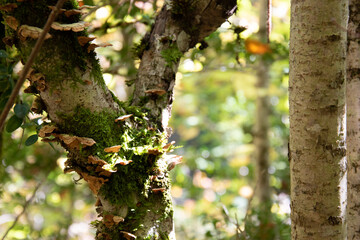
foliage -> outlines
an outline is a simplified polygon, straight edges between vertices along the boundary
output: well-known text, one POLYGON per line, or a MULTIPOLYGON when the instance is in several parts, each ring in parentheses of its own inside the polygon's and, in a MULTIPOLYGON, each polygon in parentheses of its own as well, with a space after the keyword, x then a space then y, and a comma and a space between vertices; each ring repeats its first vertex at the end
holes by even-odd
MULTIPOLYGON (((273 201, 271 205, 274 220, 267 226, 274 229, 274 239, 289 239, 288 195, 289 183, 287 154, 288 122, 287 86, 288 76, 287 48, 288 34, 288 15, 282 13, 289 3, 281 0, 274 1, 274 27, 270 44, 265 46, 272 50, 264 54, 256 54, 246 49, 246 38, 256 39, 257 1, 241 0, 238 13, 194 49, 184 55, 172 45, 162 53, 168 65, 182 56, 177 80, 171 125, 173 129, 172 141, 184 147, 175 150, 176 154, 184 156, 184 162, 172 171, 176 232, 178 239, 258 239, 263 226, 258 226, 261 215, 257 210, 256 198, 252 198, 256 187, 252 158, 255 99, 259 92, 256 88, 254 71, 258 58, 264 58, 271 63, 271 85, 267 91, 271 103, 270 132, 271 186, 273 190, 273 201)), ((0 203, 0 232, 4 232, 11 224, 38 182, 43 182, 32 203, 9 234, 9 239, 85 239, 95 233, 88 223, 96 224, 96 217, 93 212, 94 198, 84 182, 79 180, 77 175, 63 174, 65 155, 57 146, 37 140, 38 127, 48 120, 28 111, 34 97, 22 92, 9 118, 4 136, 0 173, 0 189, 2 193, 0 203)), ((103 69, 105 81, 120 99, 126 100, 133 89, 125 86, 135 78, 139 64, 134 53, 139 54, 146 48, 146 34, 154 20, 154 14, 162 5, 163 1, 123 1, 122 5, 113 0, 100 1, 84 0, 85 4, 103 6, 90 11, 86 19, 93 22, 88 32, 97 37, 95 43, 110 42, 114 47, 96 49, 103 69)), ((8 47, 6 52, 0 50, 0 108, 5 104, 16 78, 14 67, 18 64, 17 52, 8 47)), ((120 138, 129 137, 140 139, 145 146, 153 133, 144 129, 138 136, 130 130, 126 135, 122 132, 114 133, 120 138)), ((107 142, 106 136, 99 134, 97 141, 107 142)), ((82 135, 86 135, 86 128, 78 128, 82 135)), ((101 156, 111 161, 112 155, 101 156)), ((135 117, 143 112, 132 112, 135 117)), ((98 124, 104 124, 100 115, 98 124)), ((126 154, 126 146, 121 153, 126 154)))

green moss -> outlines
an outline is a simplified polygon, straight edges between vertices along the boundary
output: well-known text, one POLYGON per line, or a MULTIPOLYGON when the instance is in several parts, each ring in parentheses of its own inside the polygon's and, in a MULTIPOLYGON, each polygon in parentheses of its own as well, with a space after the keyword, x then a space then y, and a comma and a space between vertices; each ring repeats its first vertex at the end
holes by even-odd
POLYGON ((146 103, 148 103, 150 99, 150 97, 148 96, 140 96, 139 100, 140 99, 139 105, 142 106, 146 105, 146 103))
POLYGON ((96 220, 90 222, 90 226, 94 228, 97 228, 99 224, 100 226, 101 222, 102 221, 96 220))
MULTIPOLYGON (((86 71, 90 69, 90 75, 94 81, 105 89, 106 87, 104 80, 103 82, 102 74, 98 60, 94 51, 87 52, 88 44, 81 46, 78 41, 78 36, 87 36, 86 31, 79 32, 65 31, 58 31, 51 29, 49 33, 52 35, 52 38, 46 39, 34 63, 33 68, 45 75, 46 80, 49 84, 54 83, 62 86, 62 82, 67 81, 72 81, 74 87, 78 83, 85 84, 82 78, 86 71)), ((19 21, 20 25, 28 25, 43 28, 51 11, 47 6, 53 6, 58 2, 54 0, 48 1, 25 1, 21 2, 13 1, 19 6, 8 14, 15 17, 19 21)), ((24 42, 16 37, 16 32, 8 28, 7 35, 11 37, 15 37, 14 41, 16 46, 20 50, 22 61, 26 62, 34 46, 36 39, 27 38, 24 42)), ((56 22, 67 23, 74 23, 80 21, 80 15, 73 15, 67 18, 64 14, 60 14, 57 18, 56 22)), ((66 1, 62 7, 66 9, 72 9, 77 7, 77 1, 66 1)), ((52 88, 54 88, 54 84, 51 84, 52 88)), ((11 2, 9 1, 1 1, 4 2, 11 2)))
POLYGON ((170 239, 168 234, 164 233, 160 233, 160 240, 169 240, 170 239))
MULTIPOLYGON (((78 42, 77 37, 83 34, 63 31, 65 32, 58 31, 60 32, 52 33, 53 37, 45 42, 34 64, 34 68, 45 75, 47 82, 56 82, 60 84, 64 81, 71 81, 74 83, 84 83, 82 76, 87 69, 91 69, 90 75, 99 86, 106 87, 102 77, 102 73, 97 59, 95 53, 92 51, 88 53, 85 46, 83 48, 78 42)), ((27 59, 28 54, 29 54, 26 48, 32 48, 32 44, 20 45, 20 46, 25 54, 24 58, 27 59)))
POLYGON ((112 99, 122 108, 126 107, 126 103, 122 101, 119 100, 114 93, 110 90, 109 91, 112 96, 112 99))
POLYGON ((175 43, 171 43, 169 47, 161 52, 162 57, 164 58, 167 64, 166 65, 170 67, 172 67, 174 63, 177 63, 183 55, 184 54, 180 51, 175 43))
POLYGON ((105 111, 93 113, 88 109, 78 107, 74 110, 77 114, 68 114, 70 115, 62 114, 58 114, 64 121, 63 125, 60 126, 62 132, 67 133, 73 134, 77 136, 93 138, 96 142, 95 146, 89 149, 90 154, 97 154, 101 158, 105 160, 108 157, 103 150, 106 147, 112 146, 115 142, 119 141, 120 137, 125 131, 113 121, 119 115, 115 112, 105 111))
MULTIPOLYGON (((77 136, 93 138, 97 143, 93 146, 82 150, 84 156, 92 155, 97 156, 112 165, 116 170, 99 190, 99 195, 103 196, 114 206, 126 206, 129 210, 124 222, 122 222, 109 228, 102 222, 93 222, 97 229, 106 229, 105 233, 115 236, 111 239, 124 239, 120 233, 122 231, 133 233, 143 228, 143 219, 150 210, 155 213, 159 222, 171 217, 173 213, 171 197, 169 191, 154 193, 150 190, 153 188, 160 188, 170 189, 170 181, 166 171, 163 178, 154 180, 152 176, 159 174, 160 169, 164 170, 164 166, 158 166, 158 160, 162 155, 163 147, 167 141, 165 135, 157 131, 150 129, 145 110, 141 108, 132 106, 126 106, 126 103, 118 101, 119 105, 125 110, 126 114, 133 114, 131 121, 132 125, 127 121, 115 123, 115 119, 119 117, 119 113, 110 111, 92 112, 88 109, 81 107, 77 107, 72 115, 59 115, 65 122, 59 127, 61 133, 70 133, 77 136), (105 147, 113 146, 114 145, 121 145, 122 147, 118 153, 107 153, 103 151, 105 147), (127 165, 115 165, 115 162, 120 159, 133 161, 127 165), (161 155, 153 155, 148 152, 149 149, 156 149, 161 155)), ((88 173, 96 176, 96 173, 88 173)))
MULTIPOLYGON (((153 130, 149 130, 146 115, 140 107, 124 107, 127 114, 132 113, 132 126, 126 122, 115 123, 115 119, 119 116, 116 112, 105 111, 94 113, 87 109, 79 107, 75 110, 76 114, 67 116, 61 115, 64 120, 64 124, 60 127, 61 132, 66 133, 71 133, 78 136, 93 138, 97 143, 88 149, 82 149, 85 155, 95 155, 113 165, 120 158, 124 160, 133 160, 130 164, 124 166, 120 165, 113 166, 118 170, 111 175, 107 182, 100 189, 99 194, 115 206, 126 206, 129 210, 124 222, 120 223, 114 227, 108 228, 101 222, 94 222, 94 225, 100 229, 106 228, 106 233, 115 237, 111 239, 124 239, 119 233, 120 231, 135 232, 144 227, 142 224, 146 214, 151 211, 158 215, 158 221, 162 221, 172 216, 173 212, 170 194, 168 191, 161 193, 152 193, 151 188, 162 187, 169 190, 170 184, 167 172, 163 179, 151 180, 151 177, 158 174, 159 168, 157 161, 162 155, 153 155, 148 153, 148 149, 156 149, 161 152, 166 140, 165 135, 153 130), (102 149, 115 145, 123 145, 118 153, 105 153, 102 149)), ((120 101, 120 105, 126 105, 120 101)))
MULTIPOLYGON (((90 76, 94 79, 96 83, 104 89, 104 90, 108 88, 107 87, 104 80, 103 79, 102 71, 100 65, 99 61, 95 56, 91 58, 90 57, 91 62, 92 63, 90 63, 92 67, 91 69, 90 76)), ((91 53, 95 54, 94 52, 91 53)))
MULTIPOLYGON (((118 165, 117 172, 111 175, 109 182, 104 184, 100 190, 100 194, 106 197, 108 201, 115 205, 125 206, 125 205, 131 208, 136 208, 137 201, 143 199, 136 199, 138 198, 137 194, 140 194, 144 198, 146 197, 150 187, 148 183, 148 179, 150 175, 149 170, 153 166, 154 162, 149 161, 144 157, 140 157, 135 155, 132 159, 133 162, 125 166, 118 165)), ((131 219, 131 215, 127 216, 131 219)))
POLYGON ((132 200, 124 189, 126 189, 130 192, 137 190, 136 192, 146 192, 146 182, 151 170, 155 165, 156 161, 160 156, 149 155, 147 150, 152 149, 161 152, 166 140, 165 135, 149 128, 145 113, 138 107, 130 106, 132 107, 125 107, 126 114, 133 114, 132 119, 132 125, 125 121, 116 123, 115 119, 119 117, 119 113, 110 111, 92 112, 88 109, 78 107, 75 109, 76 115, 70 115, 61 114, 64 123, 60 126, 61 132, 73 134, 77 136, 93 138, 97 143, 89 148, 83 149, 84 154, 97 156, 106 161, 114 168, 117 160, 133 160, 131 164, 124 166, 118 165, 116 174, 113 174, 109 182, 118 182, 116 186, 112 184, 105 184, 102 189, 110 202, 117 204, 120 202, 130 205, 132 200), (108 153, 104 152, 104 148, 115 145, 121 145, 122 147, 118 153, 108 153))
MULTIPOLYGON (((147 214, 150 212, 156 213, 159 216, 153 220, 159 223, 169 217, 172 217, 172 211, 168 213, 167 217, 163 218, 161 215, 165 213, 167 208, 173 208, 164 204, 164 199, 170 198, 170 192, 166 192, 162 194, 151 194, 147 197, 141 197, 135 207, 131 207, 124 221, 118 224, 111 227, 106 227, 104 223, 100 222, 95 223, 97 228, 104 229, 106 233, 113 237, 110 239, 125 239, 120 232, 123 231, 131 233, 136 234, 137 231, 141 231, 148 232, 149 229, 144 229, 145 227, 143 221, 147 214)), ((159 239, 163 240, 168 239, 168 234, 164 233, 148 236, 144 238, 136 238, 139 239, 159 239)), ((171 202, 168 203, 171 205, 171 202)))
MULTIPOLYGON (((153 160, 149 161, 143 158, 144 161, 134 158, 135 164, 131 164, 119 167, 117 172, 110 178, 109 182, 105 183, 101 189, 100 194, 107 197, 108 200, 113 201, 112 198, 116 198, 116 202, 115 206, 122 206, 126 205, 130 209, 124 221, 113 227, 108 228, 102 223, 102 228, 105 228, 107 233, 114 237, 113 239, 125 239, 121 237, 120 231, 125 231, 131 233, 143 230, 147 232, 143 225, 144 219, 149 212, 154 212, 157 216, 154 220, 160 223, 160 222, 172 217, 173 213, 171 197, 169 192, 159 193, 152 193, 150 188, 152 184, 149 178, 153 173, 151 173, 152 166, 154 166, 153 160), (142 193, 135 197, 135 193, 142 193)), ((164 182, 159 183, 163 187, 169 189, 168 177, 164 182)), ((163 236, 156 238, 152 236, 148 239, 165 239, 166 234, 163 236)))

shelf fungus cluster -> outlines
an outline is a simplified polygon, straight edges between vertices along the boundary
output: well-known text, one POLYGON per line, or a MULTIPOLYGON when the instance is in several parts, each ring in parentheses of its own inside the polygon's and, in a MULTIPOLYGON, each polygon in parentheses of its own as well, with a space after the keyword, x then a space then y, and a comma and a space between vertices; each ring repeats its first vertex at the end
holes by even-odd
POLYGON ((70 136, 72 135, 57 133, 58 129, 59 130, 56 126, 50 125, 43 125, 41 129, 39 131, 38 135, 43 138, 43 141, 48 142, 59 142, 66 146, 64 147, 67 149, 79 150, 87 147, 92 146, 96 143, 92 138, 84 137, 70 136))
MULTIPOLYGON (((13 30, 17 32, 17 37, 23 42, 29 38, 34 39, 38 39, 43 30, 40 27, 32 26, 25 24, 21 25, 19 20, 13 16, 7 15, 4 19, 8 27, 13 30)), ((51 26, 52 29, 58 31, 64 31, 81 32, 91 25, 89 22, 79 21, 74 23, 67 23, 53 22, 51 26)), ((77 9, 60 9, 59 12, 60 14, 65 16, 68 18, 74 15, 81 15, 86 14, 85 10, 96 7, 94 6, 83 5, 77 9)), ((4 11, 10 14, 15 9, 18 7, 17 3, 10 3, 0 6, 0 10, 4 11)), ((113 45, 109 43, 90 43, 87 47, 88 52, 92 51, 98 47, 107 47, 113 45)), ((82 46, 95 39, 94 37, 79 36, 79 44, 82 46)), ((14 40, 10 37, 6 37, 2 40, 9 45, 13 45, 14 40)), ((47 33, 44 39, 49 39, 53 36, 49 33, 47 33)), ((48 6, 49 9, 53 10, 56 6, 48 6)), ((23 1, 18 0, 19 3, 23 1)))
MULTIPOLYGON (((145 161, 150 161, 149 176, 152 183, 149 189, 152 193, 164 192, 167 189, 156 180, 163 179, 164 172, 171 171, 177 164, 181 163, 182 157, 175 155, 168 155, 168 153, 173 151, 175 142, 163 143, 157 146, 147 145, 140 146, 132 145, 128 142, 123 142, 124 146, 120 145, 115 145, 103 148, 100 156, 107 156, 106 161, 92 152, 87 153, 85 150, 91 147, 96 147, 97 142, 93 139, 88 137, 82 137, 61 133, 61 131, 57 126, 50 124, 46 124, 39 130, 38 135, 44 142, 58 142, 66 149, 70 152, 82 152, 89 155, 83 157, 82 164, 76 164, 70 159, 66 162, 64 172, 76 171, 88 184, 93 193, 97 195, 103 184, 107 182, 111 176, 119 170, 119 167, 126 166, 140 160, 134 160, 129 156, 133 155, 135 159, 139 159, 139 156, 144 156, 145 161), (164 166, 158 166, 159 163, 152 162, 161 158, 164 166)), ((134 114, 128 114, 116 118, 114 121, 116 124, 123 123, 131 118, 134 114)), ((133 138, 129 137, 127 141, 136 142, 133 138)), ((134 136, 130 132, 123 135, 134 136)))
MULTIPOLYGON (((85 134, 73 135, 67 134, 66 128, 52 124, 44 124, 38 132, 43 141, 60 143, 69 152, 68 159, 65 163, 64 173, 75 171, 88 183, 90 189, 97 198, 96 208, 100 220, 95 222, 98 230, 97 239, 111 239, 109 233, 120 234, 126 239, 136 239, 139 234, 127 225, 134 220, 134 214, 137 213, 140 218, 145 218, 151 209, 150 202, 155 201, 169 201, 169 172, 182 161, 182 157, 170 154, 174 149, 175 141, 168 142, 165 135, 149 127, 147 116, 129 108, 129 114, 121 115, 115 114, 105 119, 114 125, 114 129, 121 130, 111 142, 113 145, 108 146, 101 138, 92 139, 85 134)), ((165 217, 171 214, 172 208, 164 209, 165 217)), ((87 111, 78 109, 79 112, 89 113, 87 111)), ((87 118, 80 114, 79 119, 87 118)), ((112 137, 106 133, 107 139, 112 137)))

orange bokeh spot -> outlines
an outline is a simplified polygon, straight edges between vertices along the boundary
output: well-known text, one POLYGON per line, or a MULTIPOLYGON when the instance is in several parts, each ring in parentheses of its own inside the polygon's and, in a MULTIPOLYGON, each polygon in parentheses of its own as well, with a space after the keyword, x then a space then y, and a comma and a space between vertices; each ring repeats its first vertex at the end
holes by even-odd
POLYGON ((245 48, 247 52, 253 54, 257 54, 262 55, 266 53, 270 53, 272 52, 270 48, 269 44, 266 44, 261 42, 257 40, 251 39, 246 39, 245 42, 245 48))

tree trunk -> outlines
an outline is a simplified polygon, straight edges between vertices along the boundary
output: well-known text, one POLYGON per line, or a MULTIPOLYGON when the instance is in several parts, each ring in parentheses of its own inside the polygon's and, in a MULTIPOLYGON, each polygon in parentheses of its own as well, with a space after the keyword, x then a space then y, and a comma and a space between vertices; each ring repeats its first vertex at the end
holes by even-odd
MULTIPOLYGON (((254 136, 255 154, 257 178, 257 194, 259 201, 259 208, 261 215, 258 216, 262 226, 259 228, 260 239, 273 239, 271 231, 267 226, 271 220, 271 195, 269 183, 269 175, 268 171, 269 165, 269 141, 268 137, 269 125, 269 115, 270 111, 269 106, 268 88, 269 84, 269 63, 260 54, 257 71, 257 81, 256 86, 258 94, 256 101, 256 114, 254 130, 254 136)), ((269 31, 268 26, 269 0, 260 0, 259 23, 259 30, 258 35, 260 39, 264 44, 268 42, 269 31)))
MULTIPOLYGON (((236 9, 236 0, 222 1, 200 0, 195 2, 184 0, 168 1, 159 14, 150 34, 143 40, 138 52, 141 59, 141 63, 135 85, 135 90, 131 105, 120 101, 106 88, 98 62, 84 31, 86 24, 79 21, 81 16, 60 14, 50 33, 51 37, 46 40, 36 59, 29 77, 32 87, 28 90, 38 95, 32 107, 33 111, 39 113, 45 110, 51 123, 44 124, 38 135, 46 141, 57 141, 69 152, 65 172, 76 171, 88 184, 97 199, 96 208, 101 220, 93 223, 97 230, 96 239, 174 239, 172 202, 170 194, 170 182, 168 173, 179 158, 167 154, 173 147, 166 142, 170 132, 167 126, 170 115, 175 75, 181 55, 220 26, 236 9)), ((56 1, 33 0, 14 3, 18 5, 8 11, 5 20, 7 24, 8 38, 18 48, 24 62, 28 57, 39 32, 43 26, 50 12, 48 5, 55 5, 56 1)), ((67 1, 64 5, 64 9, 76 9, 77 1, 67 1)), ((13 2, 2 0, 2 5, 13 2)))
POLYGON ((348 41, 347 52, 347 85, 346 89, 347 121, 347 142, 348 192, 347 216, 348 234, 348 240, 360 239, 360 206, 359 202, 360 196, 360 176, 358 171, 360 166, 360 46, 359 42, 360 34, 360 2, 355 0, 350 0, 349 5, 348 41))
POLYGON ((290 113, 290 146, 292 239, 316 240, 323 239, 346 239, 346 220, 345 215, 346 209, 346 197, 345 126, 345 97, 345 54, 346 32, 338 26, 346 26, 347 14, 347 0, 316 1, 308 0, 301 1, 291 0, 290 70, 290 85, 289 89, 290 113))

